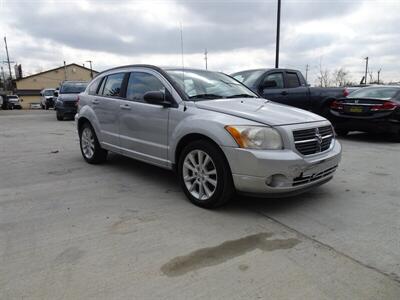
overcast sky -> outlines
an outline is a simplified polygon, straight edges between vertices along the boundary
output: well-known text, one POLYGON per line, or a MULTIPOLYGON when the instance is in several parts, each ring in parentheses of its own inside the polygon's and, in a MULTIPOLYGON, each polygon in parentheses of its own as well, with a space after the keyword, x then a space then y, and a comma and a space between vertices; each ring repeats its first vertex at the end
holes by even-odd
MULTIPOLYGON (((204 49, 209 49, 208 65, 210 69, 229 73, 245 69, 274 66, 275 54, 276 1, 239 1, 231 0, 161 1, 61 0, 55 1, 0 0, 0 33, 7 36, 11 60, 21 63, 25 75, 62 65, 63 61, 81 64, 90 59, 95 69, 100 71, 107 68, 125 64, 142 63, 179 66, 181 61, 180 22, 183 28, 184 52, 184 64, 188 67, 205 68, 204 49)), ((400 81, 400 1, 323 1, 282 0, 280 67, 297 68, 305 73, 306 64, 310 65, 309 82, 314 83, 320 65, 331 70, 342 67, 349 71, 353 80, 359 82, 364 72, 365 56, 370 56, 370 68, 373 73, 382 67, 381 78, 387 81, 392 80, 400 81)), ((0 52, 0 61, 6 58, 3 43, 0 52)))

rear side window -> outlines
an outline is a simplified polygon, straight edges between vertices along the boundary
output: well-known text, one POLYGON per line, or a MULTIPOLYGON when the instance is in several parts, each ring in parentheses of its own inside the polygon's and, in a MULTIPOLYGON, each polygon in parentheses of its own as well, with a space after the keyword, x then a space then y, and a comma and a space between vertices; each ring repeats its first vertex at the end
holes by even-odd
POLYGON ((98 78, 93 81, 93 83, 89 86, 88 93, 90 95, 96 95, 97 93, 98 88, 102 78, 98 78))
POLYGON ((301 85, 298 77, 296 73, 292 72, 288 72, 286 73, 287 79, 287 87, 289 88, 293 88, 300 87, 301 85))
POLYGON ((165 91, 165 88, 161 81, 154 75, 143 72, 131 72, 129 78, 129 80, 127 85, 126 98, 129 100, 144 102, 144 97, 143 97, 146 92, 153 91, 165 91))
POLYGON ((108 97, 116 97, 120 96, 120 93, 122 84, 124 77, 125 73, 116 73, 118 74, 113 74, 108 76, 105 80, 104 89, 103 87, 102 95, 108 97))

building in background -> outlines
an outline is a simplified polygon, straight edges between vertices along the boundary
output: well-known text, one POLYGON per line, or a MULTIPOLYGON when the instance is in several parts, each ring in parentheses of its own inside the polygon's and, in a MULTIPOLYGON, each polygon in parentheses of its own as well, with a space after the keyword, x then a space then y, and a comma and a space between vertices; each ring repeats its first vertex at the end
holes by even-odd
MULTIPOLYGON (((23 99, 23 108, 30 108, 31 103, 40 103, 40 91, 46 88, 58 88, 62 82, 66 80, 89 81, 91 80, 91 70, 78 64, 73 63, 70 64, 31 75, 15 80, 16 86, 16 94, 23 99)), ((97 76, 98 72, 93 70, 93 76, 97 76)))

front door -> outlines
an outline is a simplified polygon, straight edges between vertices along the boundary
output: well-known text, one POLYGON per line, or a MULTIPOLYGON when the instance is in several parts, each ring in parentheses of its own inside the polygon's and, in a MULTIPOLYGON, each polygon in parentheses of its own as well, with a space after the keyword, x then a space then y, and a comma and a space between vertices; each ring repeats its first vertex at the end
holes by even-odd
POLYGON ((283 72, 275 72, 274 73, 270 73, 265 76, 261 84, 260 88, 260 92, 263 98, 276 102, 283 103, 287 104, 287 89, 285 89, 284 84, 283 72), (271 87, 265 85, 266 82, 275 82, 275 86, 271 86, 271 87))
POLYGON ((151 91, 166 91, 167 81, 155 71, 142 69, 138 69, 138 71, 130 72, 127 84, 125 99, 119 101, 120 117, 120 136, 121 150, 125 155, 161 166, 169 166, 168 159, 168 124, 170 108, 166 108, 161 105, 146 103, 143 98, 145 93, 151 91))

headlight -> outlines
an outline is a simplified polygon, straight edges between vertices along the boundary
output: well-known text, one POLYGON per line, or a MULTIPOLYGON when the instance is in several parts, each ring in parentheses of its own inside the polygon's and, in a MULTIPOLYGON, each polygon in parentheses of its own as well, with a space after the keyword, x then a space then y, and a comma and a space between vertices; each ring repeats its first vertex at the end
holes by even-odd
POLYGON ((231 135, 237 143, 241 148, 259 149, 270 150, 278 150, 283 148, 282 138, 281 137, 277 130, 269 127, 253 126, 225 126, 225 128, 231 135))

